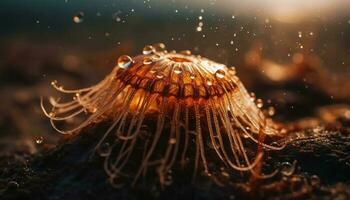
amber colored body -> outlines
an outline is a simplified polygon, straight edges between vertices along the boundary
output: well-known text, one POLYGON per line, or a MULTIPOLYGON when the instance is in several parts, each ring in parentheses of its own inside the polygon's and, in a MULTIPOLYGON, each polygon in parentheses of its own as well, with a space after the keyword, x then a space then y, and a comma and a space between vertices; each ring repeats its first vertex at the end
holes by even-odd
POLYGON ((136 170, 132 175, 134 184, 151 166, 159 175, 160 181, 163 185, 165 175, 176 162, 186 166, 186 160, 190 159, 194 166, 195 174, 201 165, 206 173, 210 174, 208 163, 216 159, 233 169, 241 171, 250 171, 254 173, 254 169, 261 160, 261 152, 252 158, 248 155, 244 144, 246 140, 250 140, 258 144, 262 147, 274 149, 280 148, 264 144, 262 134, 278 134, 254 102, 233 70, 223 65, 198 56, 192 56, 187 52, 183 54, 171 53, 164 51, 157 51, 152 46, 148 46, 148 52, 133 58, 126 56, 119 58, 118 65, 104 80, 92 87, 79 90, 67 91, 53 83, 56 88, 62 92, 75 94, 74 101, 66 103, 59 103, 51 98, 50 102, 53 107, 52 112, 48 113, 44 110, 55 128, 62 133, 72 133, 78 131, 93 122, 104 120, 111 120, 111 125, 99 142, 96 149, 105 149, 102 156, 106 156, 105 169, 114 182, 118 182, 118 177, 128 176, 125 169, 135 168, 136 170), (54 121, 65 120, 89 112, 87 119, 72 130, 66 131, 61 131, 56 128, 54 121), (130 158, 136 156, 139 161, 138 167, 132 166, 128 167, 130 158), (135 153, 141 148, 143 152, 142 157, 135 153), (105 144, 113 143, 106 150, 105 144), (143 138, 148 135, 147 139, 143 138))

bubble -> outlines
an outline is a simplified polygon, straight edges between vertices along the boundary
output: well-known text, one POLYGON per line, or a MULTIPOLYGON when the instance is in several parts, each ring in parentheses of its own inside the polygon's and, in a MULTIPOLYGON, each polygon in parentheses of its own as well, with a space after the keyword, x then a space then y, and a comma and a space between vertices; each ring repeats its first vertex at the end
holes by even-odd
POLYGON ((185 51, 181 51, 180 54, 187 55, 191 55, 191 51, 189 50, 183 50, 185 51))
POLYGON ((116 22, 120 22, 121 20, 121 18, 120 17, 116 17, 115 20, 116 22))
POLYGON ((144 55, 148 55, 153 53, 155 50, 155 49, 152 45, 148 45, 144 47, 142 52, 144 55))
POLYGON ((206 84, 209 86, 212 86, 213 84, 214 83, 210 80, 207 80, 206 84))
POLYGON ((170 140, 169 138, 169 144, 175 144, 176 143, 176 139, 175 138, 171 138, 170 140))
POLYGON ((157 73, 156 78, 160 79, 164 78, 164 74, 162 73, 157 73))
POLYGON ((131 57, 127 55, 123 55, 119 57, 118 60, 118 66, 123 69, 125 69, 129 67, 132 62, 133 61, 131 57))
POLYGON ((201 32, 202 31, 202 27, 200 26, 199 25, 196 29, 197 32, 201 32))
POLYGON ((250 99, 253 103, 255 101, 256 97, 255 93, 251 92, 253 93, 250 93, 250 99))
POLYGON ((145 57, 143 60, 143 64, 146 65, 148 65, 152 63, 154 61, 149 57, 145 57))
POLYGON ((316 175, 312 175, 310 178, 310 182, 312 186, 316 187, 320 185, 320 178, 316 175))
POLYGON ((287 133, 287 129, 283 128, 279 131, 281 134, 286 134, 287 133))
POLYGON ((256 102, 256 104, 258 108, 262 108, 263 107, 263 103, 262 99, 257 99, 256 102))
POLYGON ((183 70, 180 66, 175 66, 173 70, 174 70, 174 73, 179 74, 181 74, 183 70))
POLYGON ((117 22, 121 22, 122 20, 120 16, 119 16, 121 13, 121 11, 116 11, 118 12, 113 13, 112 18, 114 20, 117 22))
POLYGON ((77 13, 77 14, 73 16, 73 22, 78 23, 82 23, 84 19, 84 13, 82 12, 81 12, 77 13))
POLYGON ((107 142, 102 144, 98 147, 97 151, 98 149, 98 153, 101 157, 105 157, 109 155, 111 151, 111 147, 109 143, 107 142))
POLYGON ((192 73, 190 75, 190 79, 192 79, 192 80, 196 78, 196 75, 192 73))
POLYGON ((157 43, 153 45, 153 46, 156 52, 157 51, 163 51, 166 47, 164 43, 157 43))
POLYGON ((275 113, 275 108, 271 106, 269 108, 268 106, 267 112, 269 116, 273 116, 275 113))
POLYGON ((9 181, 7 185, 9 189, 15 189, 19 187, 19 183, 15 181, 9 181))
POLYGON ((228 71, 231 76, 232 74, 232 76, 236 75, 236 71, 235 67, 231 66, 233 67, 230 67, 228 71))
POLYGON ((36 144, 42 144, 44 140, 44 137, 42 136, 40 136, 35 139, 36 144))
POLYGON ((293 164, 292 164, 289 162, 283 162, 281 165, 281 173, 286 176, 288 176, 292 175, 294 171, 294 167, 293 164))
POLYGON ((221 79, 225 77, 225 71, 220 69, 216 71, 215 74, 216 77, 221 79))
POLYGON ((298 33, 298 37, 301 38, 302 36, 302 32, 300 30, 298 33))
POLYGON ((154 54, 152 57, 152 58, 153 61, 157 61, 161 59, 162 57, 162 56, 158 54, 154 54))
POLYGON ((51 82, 52 87, 53 86, 57 85, 57 80, 55 80, 51 82))
POLYGON ((226 177, 230 177, 230 174, 228 172, 224 171, 221 172, 222 176, 226 177))
POLYGON ((164 181, 164 185, 167 186, 171 185, 173 182, 172 174, 171 173, 173 172, 169 171, 166 176, 164 181))

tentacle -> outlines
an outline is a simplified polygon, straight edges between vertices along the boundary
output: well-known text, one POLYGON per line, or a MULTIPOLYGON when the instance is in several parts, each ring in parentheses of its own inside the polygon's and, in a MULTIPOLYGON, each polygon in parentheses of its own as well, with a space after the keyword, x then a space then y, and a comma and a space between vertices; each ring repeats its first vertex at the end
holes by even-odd
POLYGON ((150 158, 157 144, 163 130, 164 122, 166 113, 167 105, 168 107, 167 98, 165 97, 160 97, 158 98, 162 98, 160 108, 160 112, 158 116, 156 131, 150 148, 147 153, 139 168, 138 172, 136 174, 134 179, 133 184, 134 185, 141 174, 143 169, 147 166, 148 161, 150 158))

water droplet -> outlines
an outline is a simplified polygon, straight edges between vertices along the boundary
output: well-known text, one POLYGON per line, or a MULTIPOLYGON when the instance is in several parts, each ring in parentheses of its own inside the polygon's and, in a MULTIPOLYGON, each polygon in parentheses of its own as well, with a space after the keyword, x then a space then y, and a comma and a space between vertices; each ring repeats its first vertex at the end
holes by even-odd
POLYGON ((164 74, 162 73, 157 73, 156 78, 160 79, 164 78, 164 74))
POLYGON ((281 173, 286 176, 289 176, 293 174, 294 170, 294 166, 289 162, 283 162, 281 165, 281 173))
POLYGON ((81 12, 77 13, 77 14, 73 16, 73 22, 78 23, 79 23, 83 22, 84 18, 83 20, 84 16, 84 13, 82 12, 81 12))
POLYGON ((221 174, 225 177, 229 177, 230 175, 228 172, 224 171, 222 171, 221 174))
POLYGON ((298 37, 301 38, 302 36, 302 32, 300 30, 298 33, 298 37))
POLYGON ((191 75, 190 73, 190 77, 192 80, 196 78, 196 75, 192 73, 191 75))
POLYGON ((55 80, 51 82, 52 87, 53 86, 57 85, 57 80, 55 80))
POLYGON ((162 57, 162 56, 158 54, 154 54, 152 57, 152 58, 153 61, 157 61, 161 59, 162 57))
POLYGON ((7 185, 9 189, 15 189, 19 187, 19 186, 18 182, 14 181, 9 181, 7 185))
POLYGON ((282 134, 286 134, 287 133, 287 129, 283 128, 280 130, 281 135, 282 134))
POLYGON ((256 97, 255 93, 251 92, 253 93, 250 93, 250 99, 253 103, 255 101, 256 97))
POLYGON ((236 76, 236 71, 235 67, 230 67, 228 71, 230 75, 234 76, 235 74, 236 76))
POLYGON ((165 49, 166 47, 164 43, 156 43, 158 44, 154 44, 153 46, 156 52, 157 51, 161 51, 165 49))
POLYGON ((149 57, 145 57, 143 60, 143 64, 146 65, 148 65, 152 63, 154 61, 149 57))
POLYGON ((175 138, 171 138, 170 140, 169 138, 169 144, 175 144, 176 143, 176 139, 175 138))
POLYGON ((216 71, 215 74, 216 77, 221 79, 225 77, 225 71, 221 69, 220 69, 216 71))
POLYGON ((181 74, 183 70, 182 69, 181 67, 177 65, 178 66, 175 66, 173 70, 174 70, 174 73, 179 74, 181 74))
POLYGON ((312 175, 310 178, 310 182, 312 186, 316 187, 320 185, 320 178, 316 175, 312 175))
POLYGON ((207 82, 206 82, 208 86, 212 86, 213 84, 211 80, 207 80, 207 82))
POLYGON ((97 108, 92 108, 91 111, 93 113, 95 113, 97 110, 97 108))
POLYGON ((148 55, 153 53, 155 50, 155 49, 152 45, 148 45, 144 47, 142 52, 144 55, 148 55))
POLYGON ((169 171, 166 176, 164 181, 164 185, 168 186, 172 184, 173 182, 172 173, 173 172, 169 171))
POLYGON ((44 140, 44 137, 40 136, 35 139, 36 144, 42 144, 44 140))
POLYGON ((118 66, 123 69, 125 69, 129 67, 132 62, 133 61, 131 57, 127 55, 123 55, 119 57, 118 60, 118 66))
POLYGON ((97 148, 98 153, 101 157, 105 157, 109 155, 111 151, 111 147, 109 143, 107 142, 102 144, 97 148))
POLYGON ((189 50, 184 50, 180 52, 180 54, 187 55, 191 55, 191 51, 189 50))
POLYGON ((116 22, 120 22, 121 20, 121 18, 117 16, 116 15, 115 20, 116 22))
POLYGON ((262 108, 263 107, 263 103, 262 99, 257 99, 256 102, 256 104, 258 108, 262 108))
POLYGON ((269 107, 268 108, 267 112, 269 116, 273 116, 275 113, 275 108, 271 106, 269 107))
POLYGON ((278 146, 280 145, 276 142, 273 142, 269 145, 277 147, 278 146))

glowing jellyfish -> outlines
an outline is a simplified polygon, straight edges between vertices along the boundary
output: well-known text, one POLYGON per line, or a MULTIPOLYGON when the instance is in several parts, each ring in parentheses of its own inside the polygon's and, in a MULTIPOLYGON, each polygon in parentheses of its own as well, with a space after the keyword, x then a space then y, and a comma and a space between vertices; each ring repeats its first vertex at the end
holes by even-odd
POLYGON ((53 81, 52 85, 61 92, 75 95, 73 101, 62 103, 50 98, 52 112, 47 112, 42 104, 42 108, 56 130, 64 134, 76 133, 90 124, 105 121, 111 122, 110 126, 98 143, 96 149, 101 156, 105 156, 105 169, 109 176, 116 184, 122 182, 119 178, 130 177, 134 183, 153 168, 159 176, 160 183, 164 184, 166 174, 176 165, 187 166, 192 163, 195 175, 200 167, 208 174, 211 173, 207 163, 214 159, 237 171, 251 171, 255 175, 254 169, 261 160, 262 154, 258 153, 253 157, 248 155, 244 143, 249 140, 257 144, 262 148, 275 149, 282 148, 268 145, 263 142, 264 135, 275 135, 279 132, 273 128, 273 123, 266 118, 246 90, 233 69, 199 56, 193 56, 189 50, 182 53, 167 53, 164 44, 144 47, 143 54, 132 58, 126 55, 119 57, 117 65, 109 75, 98 84, 88 88, 73 90, 66 90, 53 81), (71 130, 65 131, 60 130, 56 127, 55 122, 73 118, 78 115, 82 115, 87 118, 71 130))

